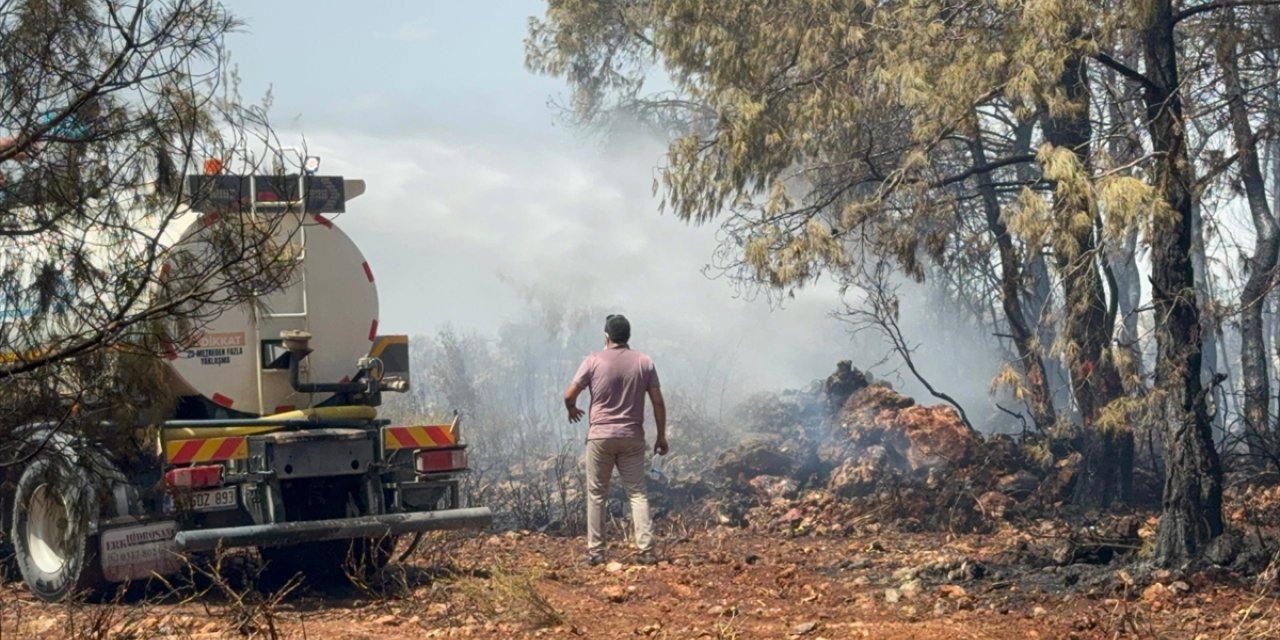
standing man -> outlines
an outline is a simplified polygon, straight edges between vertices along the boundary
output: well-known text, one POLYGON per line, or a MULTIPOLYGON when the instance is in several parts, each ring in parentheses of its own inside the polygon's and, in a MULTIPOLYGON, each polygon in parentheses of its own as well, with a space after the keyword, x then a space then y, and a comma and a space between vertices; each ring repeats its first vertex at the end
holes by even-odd
POLYGON ((654 363, 650 357, 629 347, 631 328, 628 320, 621 314, 607 315, 605 326, 605 349, 591 354, 585 358, 563 397, 570 422, 578 423, 585 413, 577 407, 577 398, 584 389, 590 389, 589 422, 586 452, 588 494, 587 507, 587 562, 593 566, 604 562, 603 524, 605 503, 613 470, 616 466, 630 500, 636 545, 640 551, 639 563, 655 564, 657 560, 653 547, 651 520, 646 492, 644 463, 646 447, 643 427, 645 414, 645 395, 652 401, 657 432, 654 449, 658 455, 667 455, 665 405, 654 363))

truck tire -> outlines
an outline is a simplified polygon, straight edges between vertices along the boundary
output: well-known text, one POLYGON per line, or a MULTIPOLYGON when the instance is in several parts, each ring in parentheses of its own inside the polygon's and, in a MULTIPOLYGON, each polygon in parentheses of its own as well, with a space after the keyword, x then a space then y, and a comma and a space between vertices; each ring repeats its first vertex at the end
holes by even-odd
POLYGON ((15 489, 11 541, 17 566, 28 588, 40 599, 49 602, 57 602, 72 598, 98 599, 105 594, 109 584, 103 576, 97 546, 97 536, 91 534, 98 516, 98 499, 87 473, 57 456, 40 456, 25 469, 15 489))

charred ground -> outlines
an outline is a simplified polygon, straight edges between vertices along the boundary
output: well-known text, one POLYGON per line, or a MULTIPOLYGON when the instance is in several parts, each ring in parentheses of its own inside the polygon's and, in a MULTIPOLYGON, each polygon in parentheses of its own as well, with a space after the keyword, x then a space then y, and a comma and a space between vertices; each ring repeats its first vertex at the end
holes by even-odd
POLYGON ((1054 454, 1052 441, 1028 434, 984 436, 968 428, 949 407, 923 405, 864 375, 856 384, 753 397, 730 416, 743 433, 726 449, 727 434, 689 423, 672 425, 688 445, 650 488, 660 527, 663 562, 656 567, 636 566, 616 533, 626 529, 624 499, 611 501, 613 539, 609 565, 592 568, 580 563, 581 486, 568 453, 532 465, 485 491, 508 516, 506 532, 430 536, 419 549, 372 580, 356 584, 296 583, 274 593, 258 587, 256 556, 240 555, 193 566, 191 579, 132 587, 113 603, 57 606, 37 603, 16 584, 3 588, 0 632, 15 637, 465 637, 846 638, 1021 637, 1068 638, 1161 637, 1264 638, 1280 632, 1274 609, 1278 583, 1273 541, 1280 491, 1261 476, 1234 483, 1227 496, 1232 529, 1199 564, 1176 570, 1158 570, 1149 562, 1158 514, 1156 466, 1139 474, 1138 507, 1097 511, 1070 506, 1080 456, 1054 454))

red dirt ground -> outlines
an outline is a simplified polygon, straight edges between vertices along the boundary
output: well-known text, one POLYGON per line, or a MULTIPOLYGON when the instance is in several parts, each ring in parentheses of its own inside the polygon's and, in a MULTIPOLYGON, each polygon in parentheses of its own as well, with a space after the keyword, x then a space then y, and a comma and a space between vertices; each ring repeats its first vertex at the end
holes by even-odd
POLYGON ((963 638, 1280 638, 1276 599, 1229 575, 1155 573, 1138 581, 1122 566, 1078 565, 1037 569, 1009 560, 1032 539, 1029 534, 1008 528, 989 536, 883 533, 828 538, 767 536, 738 529, 715 529, 679 536, 667 532, 663 563, 655 567, 634 566, 623 548, 612 549, 616 565, 589 567, 580 564, 583 539, 526 534, 436 538, 407 563, 389 569, 390 585, 377 590, 330 586, 325 592, 301 589, 271 605, 252 592, 236 595, 213 587, 200 597, 145 597, 134 594, 118 604, 65 606, 36 603, 19 582, 0 588, 0 638, 228 638, 251 637, 367 639, 457 637, 490 638, 578 637, 583 638, 912 638, 957 640, 963 638))

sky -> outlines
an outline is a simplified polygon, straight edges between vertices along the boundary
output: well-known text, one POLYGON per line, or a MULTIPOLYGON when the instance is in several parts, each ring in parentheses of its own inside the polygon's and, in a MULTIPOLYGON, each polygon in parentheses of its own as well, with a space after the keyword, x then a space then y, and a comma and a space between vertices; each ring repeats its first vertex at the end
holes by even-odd
POLYGON ((549 101, 568 94, 560 80, 533 75, 524 68, 524 40, 530 16, 543 13, 544 3, 530 0, 444 1, 227 0, 228 7, 248 24, 227 40, 246 100, 273 93, 271 119, 284 138, 304 135, 309 151, 323 158, 320 173, 365 179, 368 189, 337 222, 361 246, 379 281, 382 331, 429 335, 446 326, 493 335, 504 322, 521 320, 529 308, 520 291, 525 288, 561 295, 567 306, 625 312, 633 321, 635 346, 692 339, 736 368, 742 385, 761 388, 799 387, 829 374, 838 360, 848 358, 865 367, 883 353, 858 353, 844 326, 829 317, 840 301, 832 287, 815 287, 776 310, 763 299, 744 300, 730 283, 701 274, 716 246, 715 227, 693 227, 660 212, 651 188, 664 146, 651 140, 608 151, 559 120, 549 101))

